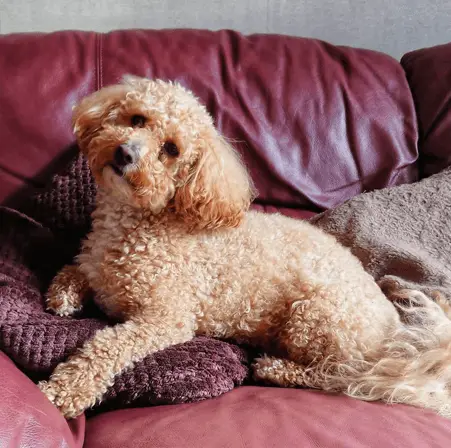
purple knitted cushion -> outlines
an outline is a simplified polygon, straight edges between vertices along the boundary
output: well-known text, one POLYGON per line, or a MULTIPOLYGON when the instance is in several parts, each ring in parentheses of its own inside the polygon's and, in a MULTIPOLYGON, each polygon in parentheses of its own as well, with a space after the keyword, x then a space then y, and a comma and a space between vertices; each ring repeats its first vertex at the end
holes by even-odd
MULTIPOLYGON (((84 157, 78 156, 63 173, 54 176, 49 186, 34 198, 32 206, 27 212, 28 216, 7 208, 0 208, 0 349, 9 355, 24 371, 37 380, 48 376, 56 365, 72 353, 98 330, 108 325, 106 319, 93 305, 88 306, 83 315, 75 319, 55 316, 45 311, 43 295, 55 273, 77 253, 81 239, 90 228, 90 213, 94 207, 95 186, 84 157)), ((116 378, 115 384, 107 393, 101 408, 114 408, 132 405, 142 405, 190 402, 217 396, 242 383, 248 374, 248 359, 244 349, 226 342, 208 338, 199 337, 189 342, 169 348, 148 357, 116 378)))

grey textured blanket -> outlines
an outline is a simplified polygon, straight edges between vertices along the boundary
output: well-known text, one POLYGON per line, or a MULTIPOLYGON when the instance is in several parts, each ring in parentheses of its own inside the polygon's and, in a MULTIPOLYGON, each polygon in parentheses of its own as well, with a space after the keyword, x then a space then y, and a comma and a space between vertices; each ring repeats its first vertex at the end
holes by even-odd
POLYGON ((367 271, 373 275, 387 295, 395 294, 400 289, 419 289, 433 298, 439 292, 451 301, 451 167, 440 173, 416 183, 362 194, 334 209, 312 218, 311 222, 337 237, 340 242, 351 249, 354 254, 362 261, 367 271))

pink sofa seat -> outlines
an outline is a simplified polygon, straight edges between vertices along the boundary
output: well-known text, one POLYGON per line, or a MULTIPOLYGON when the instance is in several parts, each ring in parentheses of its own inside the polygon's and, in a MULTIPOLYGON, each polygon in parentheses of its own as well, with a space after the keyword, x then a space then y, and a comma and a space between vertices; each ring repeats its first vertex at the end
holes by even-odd
POLYGON ((370 447, 390 448, 413 447, 451 447, 451 422, 426 411, 400 405, 389 406, 379 403, 368 403, 341 396, 328 395, 321 392, 307 390, 244 386, 218 398, 198 403, 116 411, 99 415, 87 421, 86 448, 122 448, 127 446, 153 448, 273 448, 301 447, 306 448, 333 447, 338 448, 359 448, 370 447))

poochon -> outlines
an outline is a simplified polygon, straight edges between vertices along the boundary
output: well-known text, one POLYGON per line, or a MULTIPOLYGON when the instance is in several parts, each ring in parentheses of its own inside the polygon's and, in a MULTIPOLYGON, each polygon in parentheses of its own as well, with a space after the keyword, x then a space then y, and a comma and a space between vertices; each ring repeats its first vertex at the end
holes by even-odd
POLYGON ((150 354, 201 335, 232 339, 258 346, 267 354, 254 362, 253 370, 256 380, 288 387, 301 386, 343 393, 361 399, 403 403, 430 408, 443 415, 450 416, 451 344, 451 321, 440 305, 418 292, 411 292, 397 305, 388 299, 355 257, 335 239, 312 225, 276 214, 267 215, 247 210, 254 196, 254 187, 237 153, 217 131, 208 112, 192 93, 175 83, 127 76, 120 85, 106 87, 82 100, 74 110, 73 125, 80 149, 87 158, 98 188, 92 228, 74 265, 66 266, 55 278, 47 294, 48 309, 67 317, 82 308, 86 290, 93 289, 97 306, 120 323, 97 332, 77 353, 56 367, 48 382, 40 382, 40 388, 68 419, 76 416, 99 401, 118 373, 150 354))

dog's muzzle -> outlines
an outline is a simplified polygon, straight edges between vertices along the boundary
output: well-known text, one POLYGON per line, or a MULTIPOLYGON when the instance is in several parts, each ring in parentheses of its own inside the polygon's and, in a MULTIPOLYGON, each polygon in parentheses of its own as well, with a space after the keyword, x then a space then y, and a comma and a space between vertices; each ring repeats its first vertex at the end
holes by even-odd
POLYGON ((138 144, 131 142, 127 142, 117 147, 114 153, 113 160, 111 164, 112 167, 117 174, 122 175, 124 172, 125 168, 138 162, 140 157, 140 148, 138 144))

